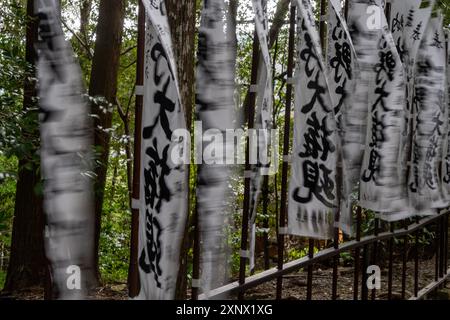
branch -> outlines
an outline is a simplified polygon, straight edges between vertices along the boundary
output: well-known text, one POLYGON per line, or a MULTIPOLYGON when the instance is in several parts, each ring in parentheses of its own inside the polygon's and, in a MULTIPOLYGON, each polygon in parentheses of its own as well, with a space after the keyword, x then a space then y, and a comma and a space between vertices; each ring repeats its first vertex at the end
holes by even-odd
POLYGON ((121 53, 121 55, 125 55, 126 54, 132 50, 138 47, 136 46, 138 45, 133 45, 135 46, 132 46, 128 48, 121 53))
POLYGON ((75 36, 78 41, 83 47, 86 51, 89 58, 91 60, 93 59, 93 55, 92 55, 90 47, 80 38, 78 34, 71 29, 62 18, 60 19, 62 23, 68 30, 70 32, 75 36))
POLYGON ((121 119, 124 123, 125 124, 126 124, 128 119, 127 118, 127 114, 124 112, 122 107, 116 95, 115 100, 118 110, 119 115, 121 119))
POLYGON ((123 71, 127 69, 137 63, 137 60, 132 61, 130 64, 129 64, 123 67, 123 71))

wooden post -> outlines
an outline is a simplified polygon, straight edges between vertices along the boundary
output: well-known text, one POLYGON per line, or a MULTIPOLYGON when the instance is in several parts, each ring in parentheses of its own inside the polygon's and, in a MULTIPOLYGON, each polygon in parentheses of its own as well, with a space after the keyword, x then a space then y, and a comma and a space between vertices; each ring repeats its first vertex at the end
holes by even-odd
MULTIPOLYGON (((130 245, 130 259, 128 281, 129 296, 132 298, 138 296, 140 289, 138 263, 138 247, 139 225, 139 210, 132 208, 131 234, 130 245)), ((134 147, 133 183, 132 198, 135 199, 140 199, 140 173, 141 143, 143 96, 141 95, 136 95, 135 110, 135 124, 134 147)), ((145 10, 141 1, 139 1, 138 22, 137 64, 136 67, 136 86, 142 86, 144 82, 144 61, 145 39, 145 10)))

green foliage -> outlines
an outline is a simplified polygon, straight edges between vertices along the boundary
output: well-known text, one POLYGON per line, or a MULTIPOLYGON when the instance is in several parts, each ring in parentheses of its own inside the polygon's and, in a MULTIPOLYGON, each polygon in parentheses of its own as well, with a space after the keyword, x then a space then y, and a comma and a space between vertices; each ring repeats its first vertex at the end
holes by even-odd
POLYGON ((6 278, 6 272, 5 272, 1 270, 0 271, 0 289, 3 288, 6 278))
POLYGON ((108 176, 105 191, 105 199, 102 217, 102 225, 100 241, 100 270, 103 278, 107 281, 126 281, 129 261, 130 239, 131 213, 129 206, 129 195, 127 187, 126 156, 113 150, 110 157, 110 164, 111 170, 108 171, 108 176))
POLYGON ((444 25, 446 28, 450 28, 450 2, 447 0, 437 0, 437 4, 438 6, 441 10, 444 17, 444 25))
POLYGON ((351 265, 353 263, 354 259, 354 257, 352 253, 348 252, 341 252, 340 255, 340 261, 344 266, 351 265))
MULTIPOLYGON (((15 174, 17 170, 17 162, 15 158, 11 158, 9 159, 0 155, 0 199, 2 199, 0 202, 0 256, 9 256, 11 241, 12 219, 14 212, 15 186, 16 186, 15 174), (9 175, 5 175, 6 172, 9 175)), ((3 265, 3 270, 0 268, 0 291, 3 287, 3 283, 6 276, 5 272, 7 265, 3 265)))
MULTIPOLYGON (((289 261, 295 260, 308 256, 308 249, 306 248, 299 249, 297 248, 290 248, 287 253, 287 257, 289 261)), ((315 248, 314 252, 317 252, 317 248, 315 248)))

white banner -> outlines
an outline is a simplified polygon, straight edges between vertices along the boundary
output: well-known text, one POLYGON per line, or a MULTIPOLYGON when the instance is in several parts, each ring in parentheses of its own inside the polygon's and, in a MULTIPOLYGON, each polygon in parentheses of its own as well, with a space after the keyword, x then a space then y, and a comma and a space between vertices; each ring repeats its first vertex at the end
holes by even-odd
POLYGON ((230 141, 223 141, 227 130, 234 129, 234 86, 236 51, 232 27, 223 23, 226 16, 224 0, 204 0, 199 31, 199 38, 196 99, 198 117, 202 127, 196 129, 196 134, 204 136, 203 144, 196 147, 203 157, 202 163, 198 168, 197 200, 201 243, 201 266, 202 278, 201 285, 203 292, 207 297, 210 290, 224 284, 227 267, 226 228, 230 211, 230 191, 229 187, 231 170, 225 159, 235 145, 230 141), (207 150, 215 150, 214 155, 207 150))
MULTIPOLYGON (((380 12, 380 6, 370 7, 373 3, 368 0, 349 0, 348 5, 348 16, 347 23, 357 57, 357 61, 360 71, 355 90, 351 98, 352 102, 351 112, 345 113, 345 142, 343 148, 343 152, 347 160, 346 171, 344 183, 345 188, 350 192, 352 197, 356 194, 356 199, 351 198, 348 200, 360 200, 360 178, 368 128, 369 106, 369 92, 374 81, 375 77, 375 66, 377 62, 378 54, 378 46, 381 36, 379 19, 381 14, 373 14, 373 7, 380 12)), ((341 212, 347 212, 351 210, 351 201, 341 203, 341 212)))
POLYGON ((185 134, 186 124, 184 110, 180 101, 176 68, 172 47, 172 42, 164 2, 160 0, 143 0, 147 19, 146 23, 144 85, 144 99, 142 123, 142 135, 141 150, 140 194, 139 245, 139 269, 141 289, 137 299, 153 299, 158 300, 174 298, 179 264, 179 255, 185 227, 187 212, 187 173, 186 166, 178 162, 177 154, 184 148, 187 137, 179 135, 179 128, 185 134))
POLYGON ((250 187, 250 203, 249 207, 250 231, 250 256, 249 260, 250 270, 254 270, 255 262, 256 221, 258 198, 261 192, 261 187, 263 175, 267 175, 270 166, 268 153, 271 135, 268 130, 272 128, 273 99, 272 72, 271 63, 268 44, 269 40, 269 31, 266 4, 266 0, 252 0, 256 29, 262 56, 259 62, 258 71, 258 87, 256 111, 255 125, 255 129, 258 129, 258 164, 253 166, 250 187))
POLYGON ((431 11, 435 3, 435 0, 391 0, 390 21, 390 28, 399 52, 405 64, 408 64, 408 68, 411 73, 411 68, 414 64, 417 53, 424 33, 431 15, 431 11))
POLYGON ((336 123, 333 110, 333 106, 326 77, 319 36, 315 26, 315 21, 310 2, 306 0, 297 0, 299 37, 298 56, 298 64, 296 72, 297 82, 295 88, 294 131, 293 154, 289 187, 288 218, 288 229, 291 234, 315 238, 331 238, 333 234, 334 215, 338 205, 336 177, 337 144, 336 123))
POLYGON ((38 57, 37 70, 38 68, 41 144, 41 169, 44 182, 45 240, 46 255, 51 265, 51 274, 53 289, 59 299, 84 299, 87 293, 88 282, 93 277, 93 191, 92 184, 91 151, 93 128, 87 101, 83 96, 84 92, 80 67, 75 61, 72 49, 69 43, 65 41, 60 19, 59 4, 57 0, 40 0, 35 2, 35 8, 39 18, 39 41, 37 45, 38 57))
MULTIPOLYGON (((448 117, 448 130, 444 140, 444 151, 443 156, 444 158, 442 162, 441 181, 443 188, 444 200, 450 200, 450 114, 448 117)), ((447 81, 446 93, 447 113, 450 109, 450 45, 450 33, 447 29, 445 33, 446 39, 447 61, 446 69, 447 81)))
MULTIPOLYGON (((407 84, 405 88, 405 93, 407 98, 405 101, 404 126, 402 134, 402 139, 400 147, 400 157, 401 161, 399 165, 403 171, 400 177, 400 182, 404 189, 407 195, 408 181, 409 164, 411 160, 411 132, 413 116, 412 108, 413 102, 414 80, 414 68, 417 51, 430 17, 434 0, 392 0, 390 10, 390 29, 399 54, 405 69, 407 84)), ((394 212, 382 214, 389 220, 397 220, 415 215, 415 209, 407 207, 401 212, 394 212)))
MULTIPOLYGON (((404 209, 407 203, 406 193, 399 182, 402 170, 399 166, 400 153, 399 146, 402 139, 402 130, 404 126, 405 73, 391 34, 389 30, 381 1, 355 1, 355 10, 351 10, 350 16, 357 25, 354 41, 356 50, 361 50, 359 57, 362 67, 362 78, 368 79, 364 86, 364 95, 367 89, 367 106, 368 112, 365 148, 361 170, 360 187, 360 206, 379 212, 393 212, 404 209)), ((366 100, 365 96, 361 101, 366 100)))
POLYGON ((415 76, 415 93, 413 109, 415 118, 414 125, 412 153, 413 155, 408 186, 409 195, 413 208, 421 215, 433 213, 435 209, 447 207, 449 202, 443 198, 443 193, 440 175, 440 163, 442 159, 445 135, 447 134, 448 120, 448 110, 445 101, 446 73, 446 62, 445 39, 442 25, 443 21, 442 16, 436 14, 432 14, 417 54, 415 76))
MULTIPOLYGON (((351 234, 352 216, 352 206, 353 200, 351 197, 353 189, 356 186, 359 179, 359 171, 355 171, 353 162, 354 152, 354 136, 358 134, 360 129, 361 115, 367 114, 365 112, 357 109, 361 105, 353 103, 356 86, 358 82, 359 72, 359 67, 355 51, 346 22, 342 14, 342 8, 339 0, 330 0, 328 5, 329 17, 327 22, 328 32, 327 69, 327 75, 330 92, 334 107, 334 113, 336 118, 338 134, 339 154, 342 171, 341 172, 341 197, 339 227, 347 234, 351 234)), ((356 147, 357 153, 361 149, 357 139, 356 147)))

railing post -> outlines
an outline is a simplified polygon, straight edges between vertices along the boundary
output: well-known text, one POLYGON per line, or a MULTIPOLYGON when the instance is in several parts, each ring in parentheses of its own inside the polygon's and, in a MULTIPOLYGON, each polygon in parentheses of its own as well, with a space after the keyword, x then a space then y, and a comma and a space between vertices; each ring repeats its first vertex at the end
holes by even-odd
MULTIPOLYGON (((390 238, 388 243, 389 249, 388 247, 389 253, 388 272, 388 300, 392 300, 392 294, 393 274, 393 252, 394 238, 390 238)), ((390 232, 392 233, 394 230, 394 224, 392 221, 390 224, 390 232)))
MULTIPOLYGON (((129 296, 132 298, 139 294, 140 288, 138 266, 138 248, 139 226, 139 209, 132 208, 131 230, 130 249, 130 260, 128 282, 129 296)), ((135 122, 134 145, 133 174, 133 178, 132 199, 140 199, 140 177, 141 143, 143 96, 141 95, 136 95, 135 106, 135 122)), ((136 86, 142 86, 144 83, 144 62, 145 40, 145 10, 141 1, 138 1, 138 30, 137 51, 136 74, 136 86)))
MULTIPOLYGON (((419 238, 420 234, 418 229, 415 233, 415 241, 414 246, 415 244, 414 257, 414 296, 416 297, 418 296, 419 286, 419 238)), ((416 223, 420 223, 420 222, 419 218, 416 218, 416 223)))
MULTIPOLYGON (((354 251, 354 283, 353 288, 354 292, 353 297, 354 300, 358 300, 359 279, 360 265, 360 247, 356 247, 354 251)), ((360 242, 361 236, 361 218, 362 210, 360 206, 357 206, 356 210, 356 241, 360 242)))
POLYGON ((191 286, 192 290, 191 300, 198 300, 200 282, 200 235, 199 222, 197 204, 197 199, 196 201, 194 214, 193 221, 194 228, 193 251, 193 262, 192 269, 193 267, 192 280, 193 282, 191 286))

